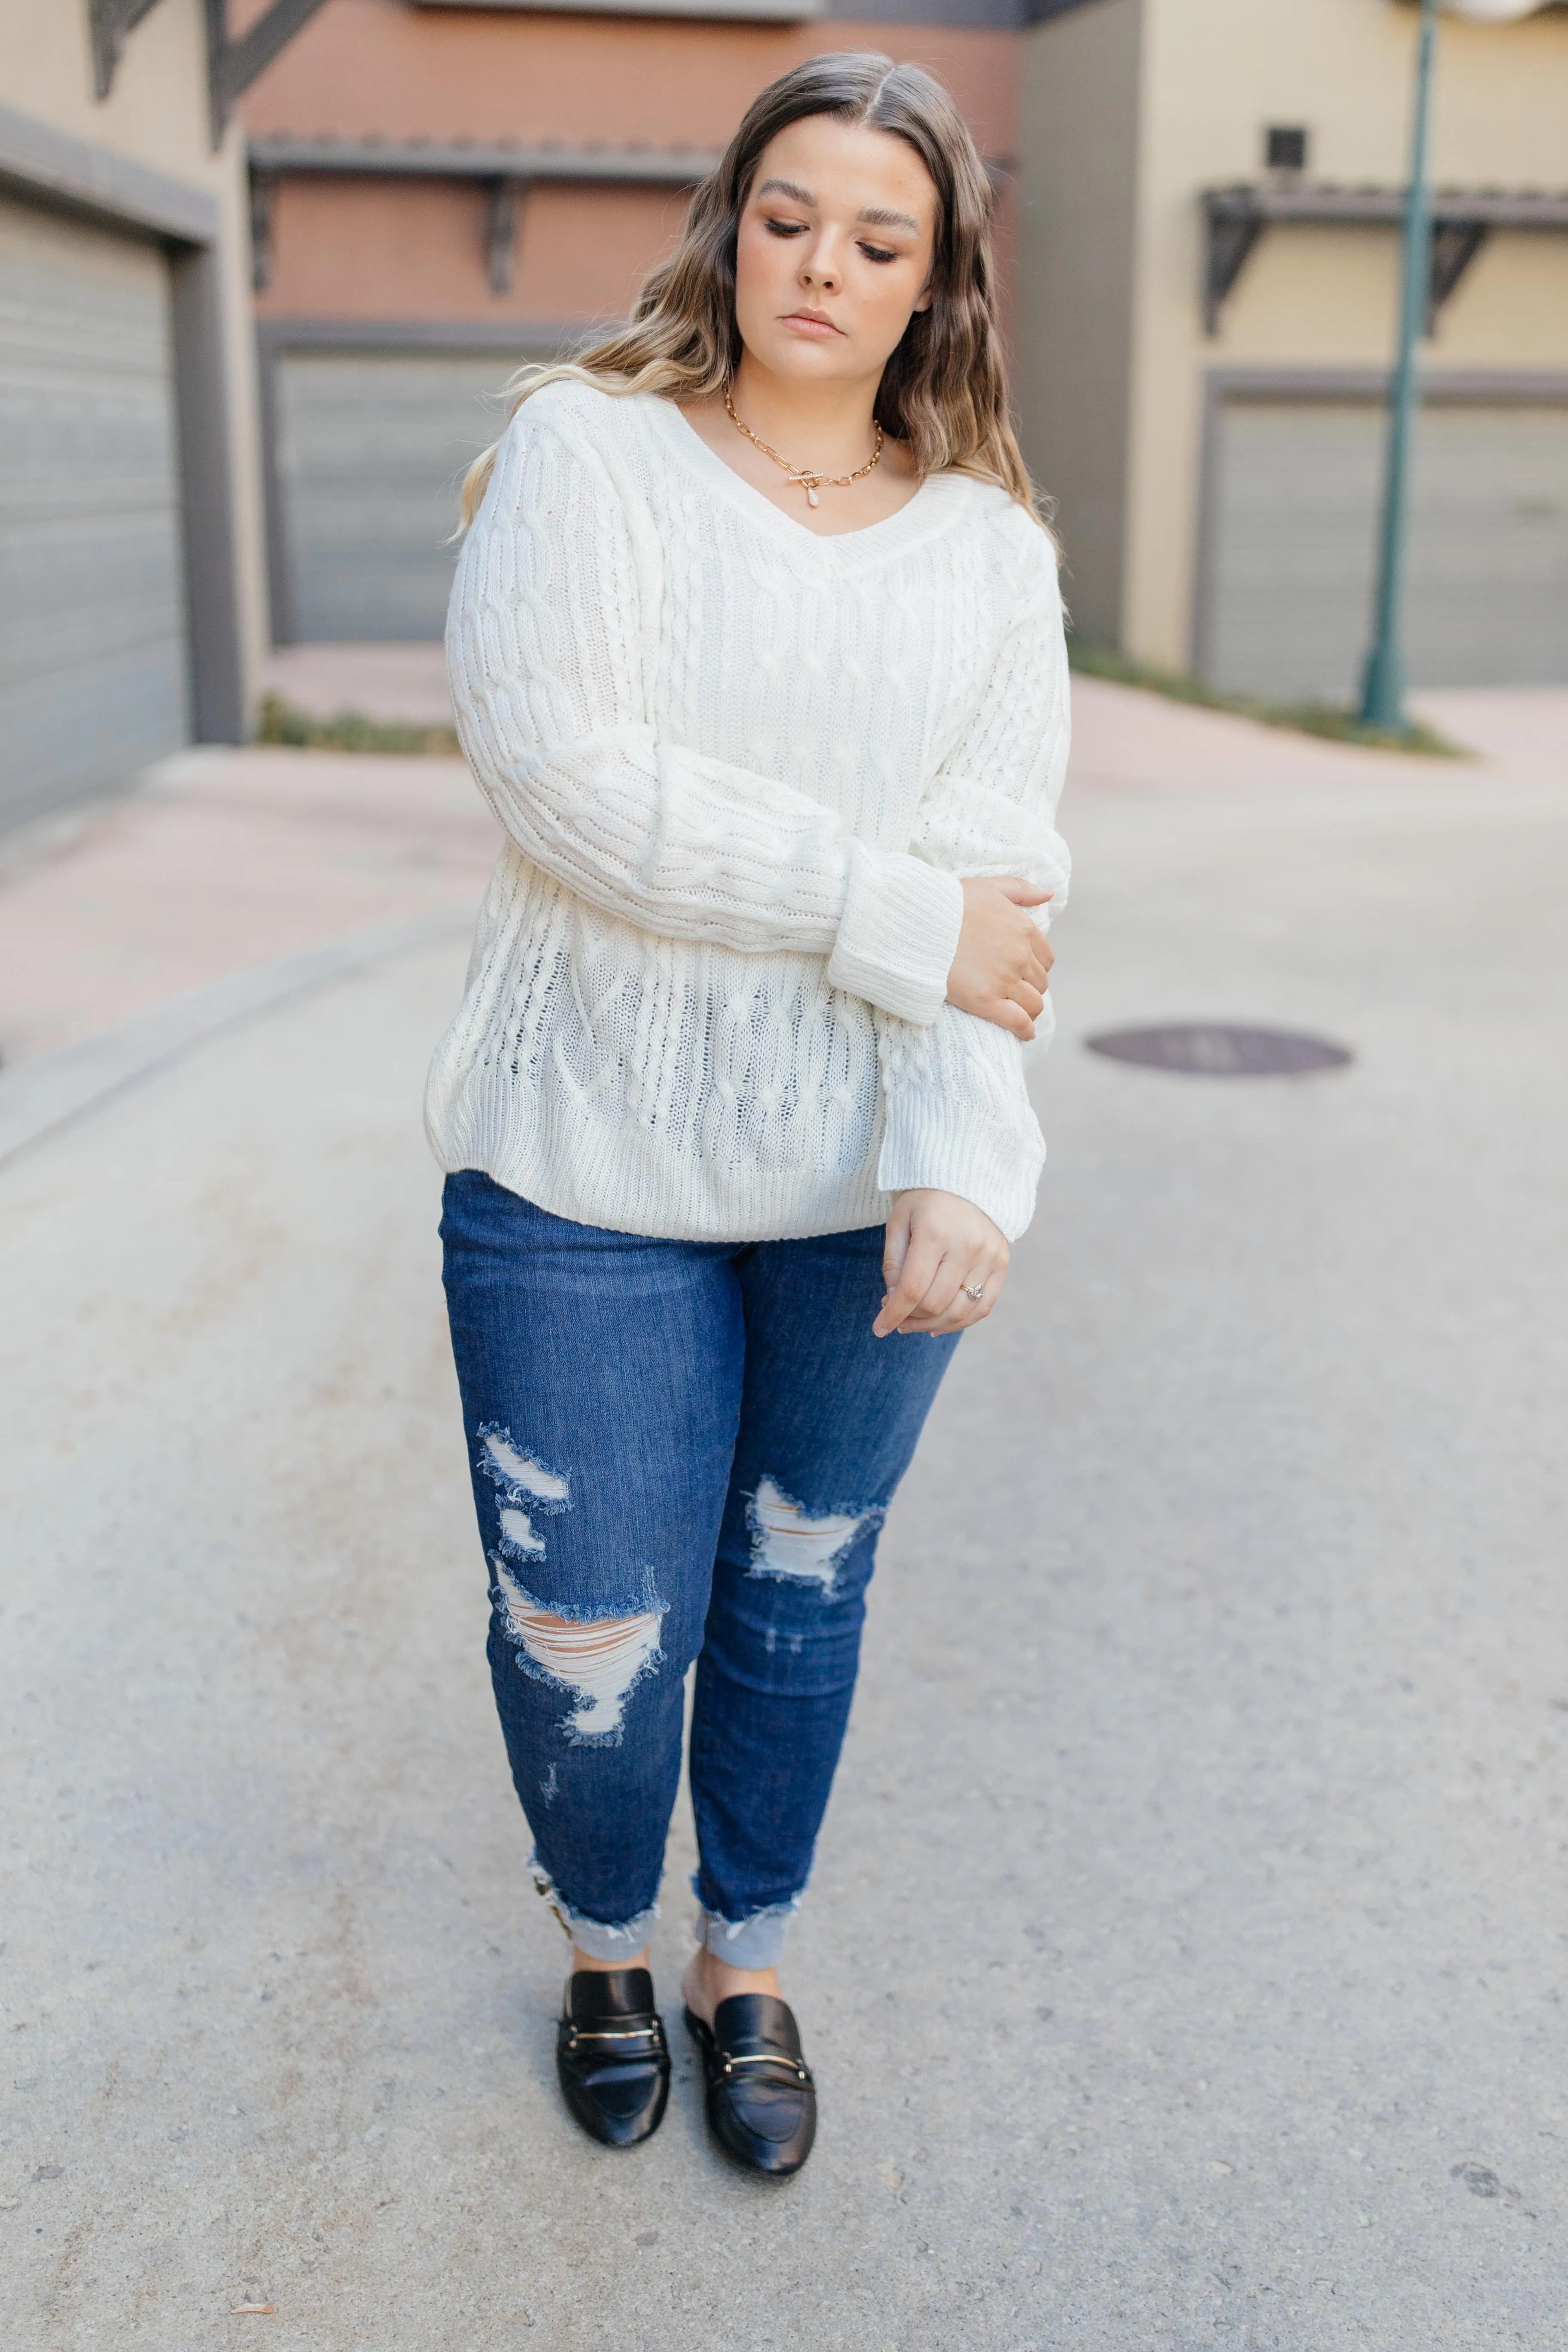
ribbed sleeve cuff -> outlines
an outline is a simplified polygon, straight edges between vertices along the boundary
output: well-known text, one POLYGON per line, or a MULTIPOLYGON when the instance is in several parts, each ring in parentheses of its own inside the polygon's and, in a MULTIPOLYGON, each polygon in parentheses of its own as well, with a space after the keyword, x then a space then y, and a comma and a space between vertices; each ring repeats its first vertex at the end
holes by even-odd
POLYGON ((846 901, 826 974, 830 985, 862 998, 891 1014, 923 1027, 935 1020, 945 1000, 947 979, 957 947, 963 909, 961 880, 907 853, 879 850, 852 841, 846 901))
POLYGON ((1024 1233, 1031 1220, 1047 1150, 1037 1121, 1029 1115, 1027 1129, 960 1116, 956 1108, 933 1096, 916 1093, 890 1104, 878 1168, 878 1190, 889 1194, 927 1187, 951 1192, 982 1209, 1011 1244, 1024 1233))

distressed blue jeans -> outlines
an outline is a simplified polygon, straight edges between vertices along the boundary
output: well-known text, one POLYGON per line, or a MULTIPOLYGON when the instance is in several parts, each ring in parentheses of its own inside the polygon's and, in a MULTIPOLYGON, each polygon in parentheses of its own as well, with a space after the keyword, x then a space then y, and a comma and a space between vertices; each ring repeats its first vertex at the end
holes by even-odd
POLYGON ((644 1238, 567 1222, 469 1171, 447 1178, 442 1225, 447 1295, 480 1532, 490 1571, 489 1666, 512 1776, 534 1838, 534 1874, 577 1946, 601 1959, 628 1958, 647 1940, 681 1761, 684 1675, 697 1662, 689 1775, 699 1844, 700 1935, 735 1967, 773 1966, 805 1884, 847 1720, 878 1533, 957 1339, 870 1333, 881 1297, 881 1227, 782 1242, 727 1245, 644 1238))

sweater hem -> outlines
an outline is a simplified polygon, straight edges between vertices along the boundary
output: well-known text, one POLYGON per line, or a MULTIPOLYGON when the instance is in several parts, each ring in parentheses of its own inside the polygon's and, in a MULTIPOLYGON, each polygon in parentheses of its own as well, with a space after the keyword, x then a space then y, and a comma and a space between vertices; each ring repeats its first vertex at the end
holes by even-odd
POLYGON ((623 1188, 562 1167, 559 1158, 490 1142, 453 1149, 432 1135, 435 1156, 446 1174, 475 1171, 546 1212, 572 1223, 649 1239, 734 1244, 802 1239, 885 1224, 892 1199, 877 1187, 874 1163, 812 1188, 803 1187, 797 1176, 779 1185, 771 1203, 757 1197, 768 1188, 754 1167, 744 1171, 747 1198, 743 1202, 725 1186, 700 1181, 701 1171, 679 1188, 672 1185, 658 1200, 629 1205, 623 1188))

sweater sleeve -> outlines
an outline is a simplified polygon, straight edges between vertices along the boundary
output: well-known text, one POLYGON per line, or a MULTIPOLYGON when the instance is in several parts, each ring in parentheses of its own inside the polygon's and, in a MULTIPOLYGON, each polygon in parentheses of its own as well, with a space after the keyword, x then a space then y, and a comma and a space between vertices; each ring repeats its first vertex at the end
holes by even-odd
POLYGON ((962 891, 940 861, 857 842, 836 813, 780 781, 659 738, 649 719, 646 687, 652 620, 644 608, 648 550, 637 548, 637 517, 589 441, 562 432, 530 402, 521 409, 498 454, 493 479, 459 560, 447 623, 447 657, 459 737, 477 780, 507 832, 531 861, 598 908, 663 938, 717 941, 746 952, 807 951, 828 957, 831 982, 912 1024, 931 1022, 941 1005, 962 919, 962 891))
MULTIPOLYGON (((1066 649, 1054 564, 1043 564, 1036 553, 1034 587, 1022 596, 975 715, 923 798, 912 836, 916 853, 956 875, 1022 875, 1054 893, 1050 905, 1033 911, 1041 928, 1066 899, 1070 860, 1053 823, 1068 759, 1069 730, 1066 649)), ((930 1186, 955 1193, 980 1207, 1013 1241, 1029 1223, 1046 1147, 1026 1091, 1024 1044, 999 1026, 944 1003, 933 1024, 921 1029, 897 1019, 878 1023, 885 1118, 878 1181, 884 1192, 930 1186)), ((1048 996, 1037 1037, 1048 1038, 1055 1020, 1048 996)))

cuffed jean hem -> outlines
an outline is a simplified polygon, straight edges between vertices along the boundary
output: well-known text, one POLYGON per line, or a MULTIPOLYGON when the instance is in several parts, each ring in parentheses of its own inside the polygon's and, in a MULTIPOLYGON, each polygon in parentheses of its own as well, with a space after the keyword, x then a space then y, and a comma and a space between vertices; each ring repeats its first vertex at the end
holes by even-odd
POLYGON ((565 1900, 535 1855, 530 1865, 535 1888, 548 1905, 575 1947, 591 1958, 608 1962, 629 1962, 648 1942, 652 1926, 660 1912, 657 1902, 622 1926, 595 1921, 575 1911, 565 1900))
POLYGON ((765 1908, 740 1922, 728 1922, 700 1906, 693 1927, 698 1944, 731 1967, 751 1970, 763 1970, 776 1967, 782 1957, 790 1927, 801 1902, 798 1896, 788 1903, 765 1908))

